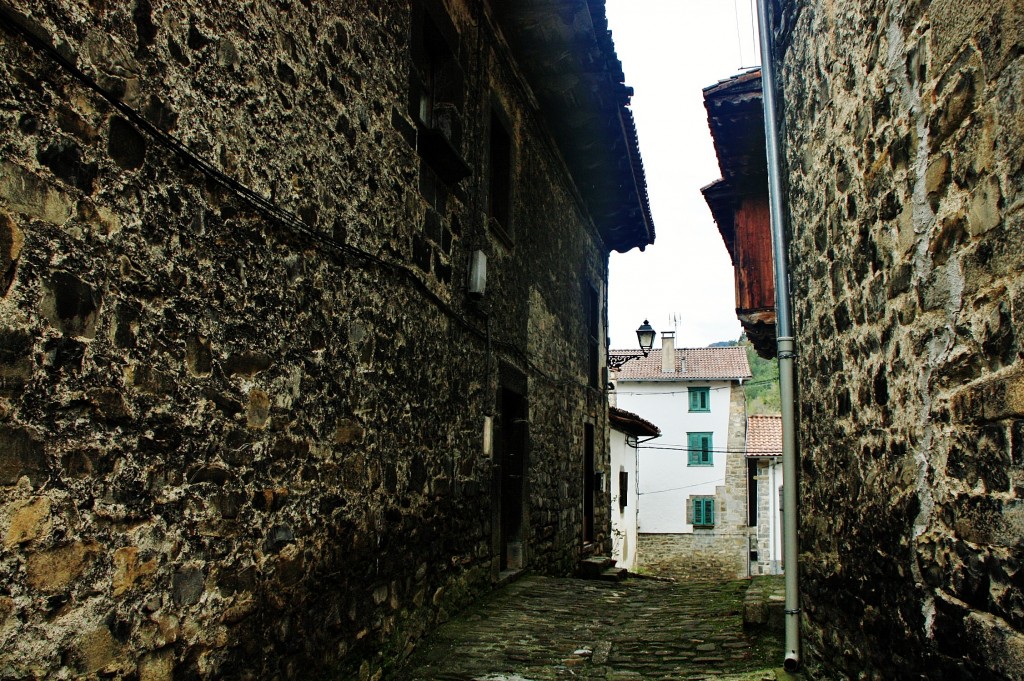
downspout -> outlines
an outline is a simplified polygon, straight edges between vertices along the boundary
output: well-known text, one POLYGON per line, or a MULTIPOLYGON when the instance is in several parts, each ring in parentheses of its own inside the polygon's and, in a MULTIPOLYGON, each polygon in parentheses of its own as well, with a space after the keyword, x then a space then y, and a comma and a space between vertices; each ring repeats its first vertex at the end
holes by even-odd
POLYGON ((798 499, 797 456, 795 426, 794 364, 796 345, 792 327, 783 202, 776 105, 772 37, 768 14, 770 0, 757 0, 766 150, 776 295, 777 333, 777 352, 779 367, 783 441, 784 512, 783 535, 783 557, 785 565, 785 652, 784 668, 792 673, 800 667, 799 626, 798 538, 797 533, 798 499))

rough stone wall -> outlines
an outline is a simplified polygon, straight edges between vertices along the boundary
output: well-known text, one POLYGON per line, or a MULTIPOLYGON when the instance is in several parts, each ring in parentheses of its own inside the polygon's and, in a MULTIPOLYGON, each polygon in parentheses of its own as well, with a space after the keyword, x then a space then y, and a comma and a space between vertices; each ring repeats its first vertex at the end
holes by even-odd
POLYGON ((825 678, 1007 679, 1024 677, 1024 597, 1021 592, 1024 401, 1024 278, 1024 13, 1015 1, 816 1, 776 3, 791 238, 789 250, 798 352, 801 471, 801 563, 805 659, 825 678))
POLYGON ((726 533, 697 529, 693 533, 679 534, 639 534, 637 549, 637 567, 645 574, 675 578, 680 580, 737 579, 749 576, 747 559, 748 543, 747 535, 738 532, 726 533))
MULTIPOLYGON (((465 85, 460 151, 473 173, 450 191, 440 191, 414 149, 416 131, 408 114, 411 14, 407 2, 255 2, 236 7, 204 2, 18 2, 13 6, 31 32, 155 127, 150 133, 13 32, 0 32, 0 611, 0 676, 7 678, 380 678, 430 627, 490 587, 498 565, 493 549, 494 475, 484 444, 485 416, 493 415, 502 365, 524 374, 530 419, 526 551, 530 567, 566 574, 580 553, 584 422, 596 425, 598 469, 608 476, 602 395, 587 386, 586 286, 604 292, 607 258, 507 54, 467 2, 449 5, 465 85), (510 119, 520 186, 513 195, 518 237, 513 245, 494 238, 484 218, 486 119, 495 97, 510 119), (464 294, 468 256, 476 248, 488 253, 488 294, 478 302, 464 294), (223 175, 220 180, 159 142, 160 134, 178 140, 223 175)), ((607 528, 609 503, 596 503, 598 528, 607 528)))

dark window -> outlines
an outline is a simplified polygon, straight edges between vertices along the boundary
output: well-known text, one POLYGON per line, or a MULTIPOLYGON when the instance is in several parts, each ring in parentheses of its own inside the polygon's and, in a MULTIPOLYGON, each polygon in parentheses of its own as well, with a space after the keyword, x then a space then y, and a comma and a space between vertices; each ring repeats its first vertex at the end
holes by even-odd
POLYGON ((456 55, 458 35, 449 17, 433 3, 428 2, 414 10, 412 44, 413 69, 410 78, 410 92, 409 111, 417 126, 417 150, 422 157, 445 183, 455 183, 467 176, 471 171, 460 155, 462 135, 462 112, 464 96, 464 77, 456 55))
POLYGON ((619 471, 619 507, 620 513, 623 512, 627 505, 628 495, 628 471, 619 471))
POLYGON ((590 387, 602 388, 600 372, 600 345, 599 341, 601 313, 600 298, 597 290, 591 286, 586 286, 587 306, 588 379, 590 387))
POLYGON ((489 178, 487 206, 489 222, 492 228, 507 239, 514 239, 511 211, 512 167, 512 148, 511 137, 500 115, 492 110, 490 125, 488 156, 489 160, 488 167, 489 178))

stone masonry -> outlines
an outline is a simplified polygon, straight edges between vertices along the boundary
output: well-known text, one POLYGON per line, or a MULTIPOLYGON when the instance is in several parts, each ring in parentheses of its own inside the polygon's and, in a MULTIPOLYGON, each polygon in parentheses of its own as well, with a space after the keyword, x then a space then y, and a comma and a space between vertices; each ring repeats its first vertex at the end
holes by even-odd
MULTIPOLYGON (((460 1, 257 2, 4 0, 0 4, 0 550, 0 677, 5 679, 380 678, 434 625, 493 586, 514 544, 525 565, 539 572, 569 574, 585 551, 609 551, 607 489, 595 487, 591 542, 584 548, 584 455, 590 447, 596 473, 608 480, 605 402, 593 347, 602 348, 608 243, 599 212, 585 199, 487 5, 460 1), (481 297, 467 294, 468 264, 474 250, 487 255, 487 289, 481 297), (417 120, 418 90, 431 92, 430 127, 417 120), (510 176, 495 175, 493 158, 506 158, 510 176), (500 472, 519 456, 521 477, 500 472)), ((624 91, 609 40, 592 49, 590 68, 624 91)), ((599 25, 604 5, 573 3, 599 25)))
POLYGON ((1024 677, 1024 335, 1024 15, 1019 1, 787 0, 774 3, 790 233, 789 255, 798 346, 802 597, 805 659, 821 678, 1018 679, 1024 677))

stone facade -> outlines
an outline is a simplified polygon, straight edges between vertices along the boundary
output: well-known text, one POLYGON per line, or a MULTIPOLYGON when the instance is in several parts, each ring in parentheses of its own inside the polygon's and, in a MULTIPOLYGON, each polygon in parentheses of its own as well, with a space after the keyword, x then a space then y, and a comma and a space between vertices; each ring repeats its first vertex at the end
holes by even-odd
POLYGON ((805 660, 823 678, 1018 679, 1024 677, 1024 547, 1021 530, 1024 510, 1024 343, 1024 164, 1024 13, 1016 0, 974 2, 885 0, 850 2, 784 0, 774 3, 790 233, 789 252, 798 350, 802 597, 805 660))
MULTIPOLYGON (((381 678, 430 628, 489 588, 505 567, 567 574, 585 551, 608 551, 608 481, 606 406, 594 346, 601 348, 609 239, 602 212, 579 193, 574 173, 486 4, 465 2, 255 2, 236 7, 200 1, 103 3, 3 1, 0 16, 0 371, 0 675, 4 678, 381 678), (487 255, 486 293, 467 294, 468 265, 475 250, 487 255), (431 110, 418 121, 415 108, 429 90, 431 110), (508 177, 495 177, 496 158, 507 158, 508 177)), ((622 87, 607 45, 599 43, 597 69, 612 68, 608 83, 622 87)), ((599 24, 604 6, 580 3, 574 8, 599 24)))

